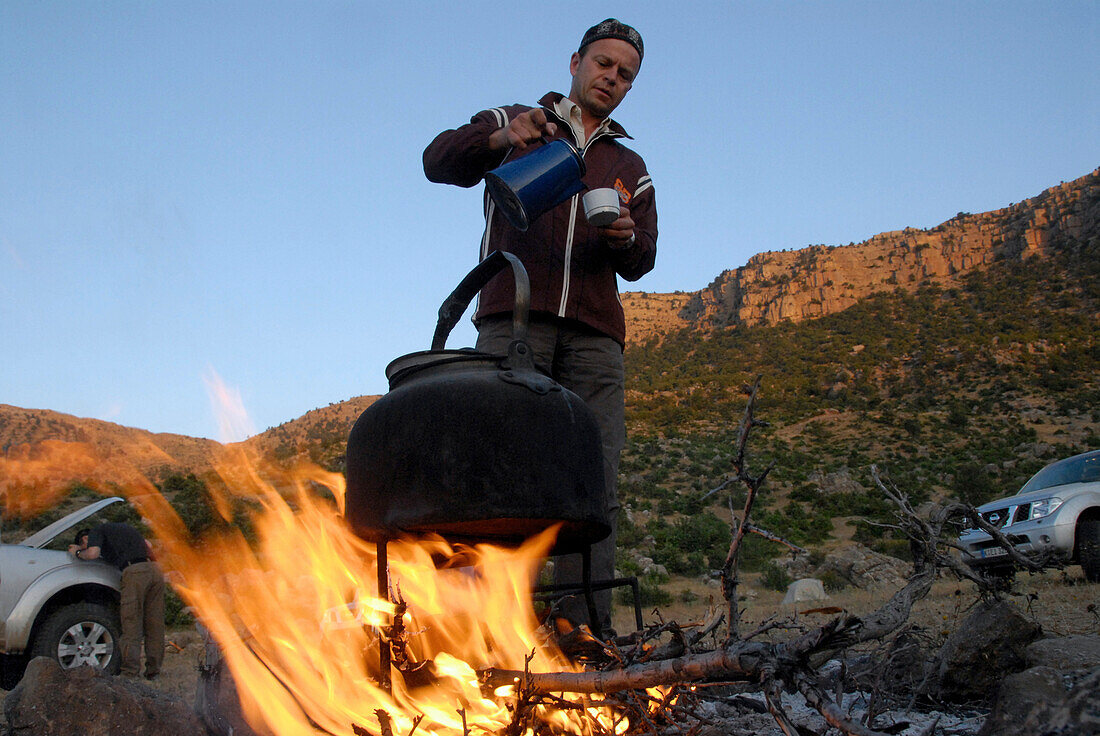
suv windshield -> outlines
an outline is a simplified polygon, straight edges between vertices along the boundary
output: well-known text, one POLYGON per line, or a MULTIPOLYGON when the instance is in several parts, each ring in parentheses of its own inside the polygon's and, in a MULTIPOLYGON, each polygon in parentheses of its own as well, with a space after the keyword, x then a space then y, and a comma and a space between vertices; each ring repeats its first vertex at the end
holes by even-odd
POLYGON ((1020 490, 1021 494, 1048 488, 1074 483, 1100 481, 1100 451, 1095 451, 1060 461, 1047 466, 1034 475, 1020 490))

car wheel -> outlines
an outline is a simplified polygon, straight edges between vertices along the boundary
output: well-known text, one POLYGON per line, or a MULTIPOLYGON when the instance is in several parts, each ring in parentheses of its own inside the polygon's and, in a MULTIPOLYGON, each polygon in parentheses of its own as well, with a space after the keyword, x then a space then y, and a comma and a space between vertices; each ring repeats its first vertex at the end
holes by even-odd
POLYGON ((32 648, 32 656, 45 656, 55 659, 65 670, 86 665, 114 674, 119 670, 121 661, 120 638, 121 627, 117 613, 107 606, 93 603, 79 603, 66 606, 55 611, 45 620, 35 638, 32 648))
POLYGON ((1079 562, 1087 580, 1091 582, 1100 582, 1100 518, 1092 517, 1079 520, 1077 528, 1077 535, 1079 554, 1079 562))

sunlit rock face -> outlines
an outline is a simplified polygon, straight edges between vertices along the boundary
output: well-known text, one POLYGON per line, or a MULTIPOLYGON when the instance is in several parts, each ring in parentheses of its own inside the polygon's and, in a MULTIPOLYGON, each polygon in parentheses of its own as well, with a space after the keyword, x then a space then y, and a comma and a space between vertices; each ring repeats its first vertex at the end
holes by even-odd
POLYGON ((639 343, 684 327, 705 329, 734 324, 775 324, 784 320, 801 321, 842 311, 874 293, 899 289, 910 291, 929 283, 948 287, 968 273, 985 268, 997 261, 1042 257, 1087 241, 1100 230, 1100 169, 1079 179, 1053 187, 1033 198, 996 210, 975 215, 963 213, 927 231, 912 228, 882 233, 860 243, 841 246, 814 245, 792 251, 758 253, 740 268, 724 271, 702 291, 671 294, 624 293, 622 297, 628 325, 628 343, 639 343))

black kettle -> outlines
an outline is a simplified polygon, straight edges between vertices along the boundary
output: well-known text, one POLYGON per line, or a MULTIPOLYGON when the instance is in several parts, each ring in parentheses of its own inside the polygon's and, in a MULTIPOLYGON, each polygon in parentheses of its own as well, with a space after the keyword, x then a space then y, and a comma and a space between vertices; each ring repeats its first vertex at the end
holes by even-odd
POLYGON ((606 516, 600 431, 592 412, 579 397, 536 369, 527 339, 530 287, 526 270, 516 256, 496 250, 467 275, 441 307, 431 350, 408 354, 392 361, 386 370, 390 391, 362 413, 348 437, 346 515, 357 535, 379 543, 399 536, 436 533, 453 542, 515 545, 552 525, 562 524, 553 554, 581 551, 609 534, 606 516), (506 264, 511 266, 515 281, 513 338, 506 355, 493 355, 470 349, 444 350, 446 339, 472 299, 506 264))

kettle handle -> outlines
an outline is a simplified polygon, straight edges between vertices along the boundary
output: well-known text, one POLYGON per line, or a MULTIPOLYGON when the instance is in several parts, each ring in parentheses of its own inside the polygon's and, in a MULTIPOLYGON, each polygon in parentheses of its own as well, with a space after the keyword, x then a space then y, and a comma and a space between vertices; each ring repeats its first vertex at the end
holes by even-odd
POLYGON ((530 305, 530 287, 528 274, 520 259, 513 254, 498 250, 491 253, 468 274, 442 304, 438 313, 438 320, 431 347, 433 351, 444 349, 447 338, 474 297, 507 265, 511 265, 515 283, 515 302, 513 312, 513 340, 526 342, 528 330, 528 320, 530 305))

